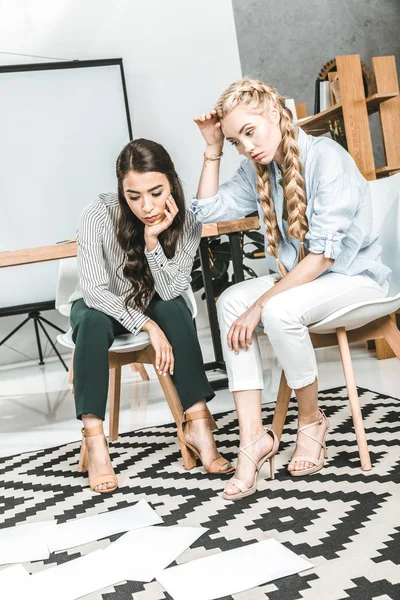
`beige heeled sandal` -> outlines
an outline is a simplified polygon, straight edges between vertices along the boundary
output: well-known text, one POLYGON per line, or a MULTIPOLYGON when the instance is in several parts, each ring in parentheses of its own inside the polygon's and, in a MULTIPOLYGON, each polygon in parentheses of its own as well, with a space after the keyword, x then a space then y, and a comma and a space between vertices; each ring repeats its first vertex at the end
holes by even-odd
POLYGON ((239 488, 240 492, 230 494, 224 493, 223 497, 227 500, 237 500, 242 499, 253 494, 257 491, 257 476, 263 465, 268 459, 270 463, 270 478, 275 480, 274 459, 279 447, 279 440, 275 433, 271 429, 265 428, 263 432, 246 445, 239 448, 239 455, 241 451, 256 467, 253 484, 251 487, 247 487, 240 479, 233 477, 227 484, 232 484, 239 488), (273 439, 273 445, 271 451, 260 459, 257 463, 247 451, 248 447, 249 448, 262 439, 265 435, 270 435, 273 439))
MULTIPOLYGON (((289 464, 292 464, 298 462, 311 462, 314 466, 299 470, 288 470, 291 475, 295 477, 310 475, 319 471, 323 468, 325 459, 327 458, 326 441, 326 437, 329 430, 329 421, 323 411, 319 409, 320 419, 310 424, 305 425, 298 429, 297 436, 298 441, 300 433, 301 434, 317 443, 321 446, 320 454, 318 458, 307 455, 299 455, 292 458, 289 464), (307 432, 308 429, 317 425, 321 425, 325 422, 326 425, 322 441, 317 439, 307 432)), ((297 440, 295 444, 306 451, 308 450, 305 447, 300 445, 297 440)))
MULTIPOLYGON (((189 455, 189 460, 184 462, 185 469, 189 470, 197 465, 197 460, 201 460, 201 456, 199 450, 185 439, 184 430, 186 423, 200 419, 208 419, 209 421, 211 431, 218 429, 214 419, 208 409, 205 410, 189 412, 184 413, 184 419, 180 430, 178 430, 178 440, 182 455, 184 457, 189 455)), ((234 469, 234 468, 229 461, 220 455, 219 457, 213 461, 207 466, 202 463, 206 472, 212 474, 220 474, 231 473, 234 469)))
MULTIPOLYGON (((102 435, 105 443, 108 449, 108 443, 104 435, 103 426, 92 427, 94 428, 82 428, 82 442, 78 466, 78 472, 84 472, 88 471, 89 459, 89 454, 86 442, 86 437, 90 437, 98 435, 102 435)), ((89 478, 89 485, 92 490, 98 493, 109 493, 118 488, 118 481, 115 473, 110 473, 105 475, 89 478), (96 490, 95 488, 99 485, 104 484, 110 482, 115 483, 114 487, 96 490)))

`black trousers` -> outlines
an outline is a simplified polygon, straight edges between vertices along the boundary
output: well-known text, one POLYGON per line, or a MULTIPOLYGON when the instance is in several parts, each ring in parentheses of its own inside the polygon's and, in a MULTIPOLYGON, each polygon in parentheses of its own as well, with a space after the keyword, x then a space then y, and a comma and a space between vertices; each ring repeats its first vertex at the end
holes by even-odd
MULTIPOLYGON (((82 299, 78 299, 72 306, 70 319, 73 330, 73 340, 75 344, 74 365, 74 380, 76 413, 78 419, 84 414, 93 414, 104 420, 108 393, 109 378, 108 351, 116 336, 129 333, 118 321, 100 311, 88 307, 82 299)), ((147 311, 148 316, 157 323, 164 332, 172 347, 175 361, 174 372, 172 378, 184 410, 203 398, 208 401, 215 396, 205 374, 201 350, 191 314, 184 299, 180 296, 176 299, 164 301, 157 294, 152 300, 147 311)))

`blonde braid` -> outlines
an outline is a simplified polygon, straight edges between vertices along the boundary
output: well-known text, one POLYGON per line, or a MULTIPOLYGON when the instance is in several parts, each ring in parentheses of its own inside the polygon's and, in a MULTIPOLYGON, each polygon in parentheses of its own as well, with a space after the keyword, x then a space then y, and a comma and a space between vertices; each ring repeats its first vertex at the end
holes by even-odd
POLYGON ((283 171, 283 182, 284 196, 287 203, 288 213, 288 235, 291 237, 300 241, 299 262, 305 257, 304 241, 308 229, 308 221, 306 215, 307 204, 304 186, 304 180, 301 174, 302 170, 299 147, 297 141, 296 131, 289 113, 284 104, 283 97, 280 98, 281 112, 281 117, 280 126, 282 134, 282 149, 284 156, 283 171))
MULTIPOLYGON (((282 137, 282 149, 284 156, 284 167, 283 181, 284 197, 287 203, 288 213, 288 235, 300 241, 299 261, 305 257, 304 239, 308 229, 308 224, 306 216, 306 199, 299 148, 296 137, 296 130, 292 122, 291 112, 285 107, 284 97, 280 96, 275 88, 259 80, 249 79, 244 79, 230 85, 219 98, 215 107, 218 117, 222 119, 239 104, 244 104, 252 110, 262 113, 269 109, 272 104, 276 104, 281 115, 280 126, 282 137)), ((278 248, 280 233, 272 200, 268 166, 256 164, 256 170, 257 192, 261 201, 268 244, 266 251, 276 259, 279 272, 283 277, 288 273, 278 258, 278 248)))
POLYGON ((288 273, 278 257, 278 245, 280 237, 280 233, 278 227, 274 208, 271 195, 271 186, 268 167, 261 165, 256 165, 256 170, 257 192, 260 198, 262 210, 264 214, 264 222, 268 244, 267 248, 267 252, 275 258, 277 263, 278 269, 282 277, 288 273))

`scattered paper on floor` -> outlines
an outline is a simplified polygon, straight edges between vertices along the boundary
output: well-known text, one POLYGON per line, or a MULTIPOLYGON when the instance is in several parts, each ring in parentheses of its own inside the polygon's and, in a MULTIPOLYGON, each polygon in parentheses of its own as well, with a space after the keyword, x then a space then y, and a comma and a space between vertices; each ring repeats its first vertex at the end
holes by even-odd
POLYGON ((56 521, 43 521, 14 526, 0 529, 0 564, 7 564, 29 562, 37 560, 44 560, 48 558, 50 554, 46 539, 44 533, 48 534, 56 529, 56 521))
POLYGON ((87 517, 78 518, 59 525, 54 529, 45 530, 46 540, 49 548, 51 552, 68 549, 86 543, 102 539, 111 535, 157 524, 164 522, 145 500, 140 500, 136 505, 125 508, 111 511, 87 517))
POLYGON ((312 564, 297 555, 272 538, 260 542, 193 561, 167 569, 157 575, 157 579, 174 600, 213 600, 224 597, 250 589, 262 584, 312 568, 312 564))
POLYGON ((124 565, 124 575, 125 579, 134 581, 149 582, 156 577, 158 573, 164 569, 174 561, 202 535, 207 529, 200 527, 172 527, 156 526, 129 532, 105 549, 104 553, 109 556, 110 564, 124 565))

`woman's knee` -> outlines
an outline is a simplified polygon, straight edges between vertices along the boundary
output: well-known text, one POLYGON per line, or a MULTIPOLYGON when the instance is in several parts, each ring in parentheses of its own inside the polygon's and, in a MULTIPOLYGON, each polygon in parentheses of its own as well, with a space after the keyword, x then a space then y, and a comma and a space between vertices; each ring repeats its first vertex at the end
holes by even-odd
POLYGON ((109 316, 102 312, 95 309, 88 309, 81 317, 77 325, 77 329, 79 330, 81 334, 89 335, 93 334, 97 336, 103 333, 106 335, 113 335, 113 330, 111 320, 109 316))
POLYGON ((244 298, 243 288, 240 283, 226 288, 222 294, 219 297, 216 304, 218 315, 220 317, 225 315, 230 315, 236 318, 242 314, 246 310, 244 298))
POLYGON ((170 300, 158 300, 151 304, 149 313, 151 317, 155 320, 160 320, 178 317, 180 318, 189 316, 191 319, 191 313, 184 299, 180 296, 170 300))
POLYGON ((285 304, 280 301, 279 294, 266 302, 262 312, 262 321, 264 328, 264 330, 268 335, 281 334, 289 329, 296 327, 297 324, 301 325, 300 319, 296 316, 294 311, 289 310, 285 304))

